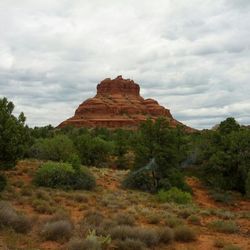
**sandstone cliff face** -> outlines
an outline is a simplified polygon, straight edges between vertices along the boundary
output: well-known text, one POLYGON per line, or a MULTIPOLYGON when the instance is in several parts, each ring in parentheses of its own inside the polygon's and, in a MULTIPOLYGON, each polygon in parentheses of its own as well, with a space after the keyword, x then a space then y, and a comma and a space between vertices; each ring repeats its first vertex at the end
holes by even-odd
POLYGON ((173 118, 169 110, 159 105, 158 102, 152 99, 145 99, 140 96, 140 86, 130 79, 123 79, 121 75, 112 80, 108 78, 100 82, 97 86, 97 93, 95 97, 88 99, 81 104, 77 109, 74 116, 61 123, 58 127, 64 127, 68 125, 72 125, 78 127, 96 127, 119 128, 129 128, 134 129, 138 127, 140 123, 148 118, 152 118, 154 120, 162 116, 168 119, 171 126, 182 124, 173 118))

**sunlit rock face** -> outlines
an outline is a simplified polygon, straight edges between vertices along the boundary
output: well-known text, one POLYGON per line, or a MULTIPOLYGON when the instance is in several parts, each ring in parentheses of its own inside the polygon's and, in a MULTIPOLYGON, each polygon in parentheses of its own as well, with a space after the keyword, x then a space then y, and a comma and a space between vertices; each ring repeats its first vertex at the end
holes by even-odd
POLYGON ((114 79, 106 78, 97 85, 97 93, 95 97, 85 100, 76 110, 74 116, 61 123, 58 127, 64 127, 68 125, 72 125, 78 127, 95 127, 118 128, 136 129, 140 123, 144 121, 148 118, 155 120, 159 117, 165 117, 169 121, 170 125, 174 127, 181 123, 173 118, 169 110, 158 104, 158 102, 152 99, 145 99, 140 96, 140 85, 129 79, 123 79, 121 75, 114 79))

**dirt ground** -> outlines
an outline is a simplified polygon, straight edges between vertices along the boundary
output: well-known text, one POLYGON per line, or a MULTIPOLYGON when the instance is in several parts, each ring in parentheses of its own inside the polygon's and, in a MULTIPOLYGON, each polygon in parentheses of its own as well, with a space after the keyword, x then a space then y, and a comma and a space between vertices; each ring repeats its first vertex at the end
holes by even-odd
POLYGON ((219 249, 216 243, 218 241, 223 242, 227 245, 233 244, 245 250, 250 250, 250 201, 239 199, 236 200, 233 205, 228 205, 216 202, 211 197, 208 191, 197 178, 191 177, 187 178, 187 182, 193 188, 193 205, 161 204, 155 195, 142 192, 123 189, 120 184, 128 172, 120 170, 91 168, 91 172, 96 176, 97 187, 92 191, 67 191, 41 188, 35 187, 32 183, 32 179, 36 170, 39 166, 41 162, 26 160, 20 161, 16 168, 7 172, 7 176, 10 184, 2 194, 0 199, 9 201, 15 209, 24 213, 31 217, 34 222, 33 230, 26 235, 20 235, 10 230, 0 229, 0 249, 19 250, 48 250, 67 249, 67 242, 44 241, 39 234, 42 222, 51 217, 55 213, 62 210, 68 214, 75 225, 75 231, 80 220, 90 211, 96 211, 100 212, 107 218, 113 219, 117 214, 124 213, 133 215, 136 219, 136 225, 142 227, 148 227, 152 228, 163 227, 166 225, 165 218, 167 214, 175 218, 180 218, 187 225, 193 228, 197 235, 197 240, 187 243, 183 243, 175 241, 167 245, 160 244, 150 249, 197 250, 206 250, 219 249), (227 233, 217 232, 209 227, 209 223, 216 220, 221 220, 225 221, 232 220, 238 224, 239 231, 234 233, 227 233), (46 208, 42 211, 37 211, 35 204, 36 199, 44 200, 46 208), (192 215, 200 218, 200 223, 192 223, 187 217, 192 215), (149 219, 153 216, 157 217, 157 222, 152 223, 149 219), (51 207, 51 210, 45 210, 51 207))

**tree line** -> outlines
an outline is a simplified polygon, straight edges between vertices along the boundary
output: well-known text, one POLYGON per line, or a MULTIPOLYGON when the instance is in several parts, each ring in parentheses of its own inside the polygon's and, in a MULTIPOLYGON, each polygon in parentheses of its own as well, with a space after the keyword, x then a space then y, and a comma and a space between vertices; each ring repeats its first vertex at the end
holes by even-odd
MULTIPOLYGON (((76 169, 78 165, 104 167, 110 167, 118 169, 130 169, 129 174, 123 182, 124 187, 140 189, 146 191, 155 192, 161 190, 168 190, 175 186, 183 191, 192 192, 185 180, 185 170, 191 166, 196 166, 206 184, 222 190, 234 190, 250 196, 250 128, 240 126, 233 117, 221 122, 216 129, 199 131, 192 133, 187 133, 183 127, 179 126, 175 128, 170 127, 168 121, 164 118, 159 118, 155 122, 149 119, 140 125, 139 130, 133 131, 118 129, 113 131, 103 128, 88 129, 84 128, 66 127, 62 129, 55 128, 50 125, 42 127, 29 128, 25 123, 25 117, 22 112, 18 117, 13 116, 14 104, 3 97, 0 101, 0 167, 1 171, 15 166, 18 160, 24 158, 34 158, 46 161, 51 161, 72 164, 76 169)), ((4 177, 0 177, 0 182, 5 183, 4 177)))

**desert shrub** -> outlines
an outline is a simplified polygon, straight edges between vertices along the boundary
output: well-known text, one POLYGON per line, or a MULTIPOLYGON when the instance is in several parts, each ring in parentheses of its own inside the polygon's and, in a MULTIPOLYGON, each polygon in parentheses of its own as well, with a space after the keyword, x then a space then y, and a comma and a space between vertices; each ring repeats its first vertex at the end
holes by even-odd
POLYGON ((180 204, 184 204, 191 203, 192 201, 192 197, 189 193, 181 191, 180 189, 174 187, 167 191, 163 190, 160 190, 158 193, 158 198, 160 202, 174 202, 180 204))
POLYGON ((182 219, 178 218, 175 216, 168 216, 167 218, 166 216, 165 223, 166 225, 172 228, 174 228, 178 226, 179 225, 183 224, 184 222, 182 219))
POLYGON ((100 213, 96 211, 90 211, 86 213, 83 219, 81 219, 80 224, 80 228, 81 232, 85 235, 87 234, 89 230, 96 230, 98 232, 102 231, 100 226, 104 219, 104 216, 100 213))
POLYGON ((122 183, 123 187, 133 189, 138 189, 144 191, 148 191, 152 192, 155 191, 155 185, 154 180, 151 175, 150 171, 142 169, 141 170, 131 171, 128 175, 123 181, 122 183))
POLYGON ((61 208, 62 209, 59 209, 50 217, 49 218, 46 222, 53 222, 62 221, 60 220, 69 221, 70 223, 71 219, 69 212, 68 212, 61 208))
POLYGON ((89 230, 85 240, 92 241, 96 246, 98 242, 101 246, 101 249, 107 249, 111 242, 112 241, 110 236, 108 233, 106 236, 98 235, 96 232, 96 230, 89 230))
POLYGON ((116 157, 115 162, 116 168, 121 169, 128 169, 130 166, 131 158, 127 153, 127 152, 129 148, 129 139, 130 131, 126 131, 121 129, 118 129, 114 134, 114 154, 116 157))
POLYGON ((152 213, 154 214, 148 214, 146 217, 148 223, 151 224, 156 224, 160 222, 161 220, 161 215, 159 214, 152 213))
POLYGON ((20 194, 23 196, 32 196, 33 195, 33 191, 31 187, 25 186, 20 190, 20 194))
POLYGON ((231 204, 233 200, 233 199, 232 195, 228 192, 222 191, 212 191, 210 194, 213 199, 217 202, 219 202, 227 204, 231 204))
POLYGON ((127 239, 136 239, 141 241, 147 245, 147 246, 151 246, 156 245, 159 241, 159 236, 156 230, 145 228, 134 227, 123 225, 119 226, 117 226, 110 230, 110 234, 112 239, 126 240, 127 239))
POLYGON ((230 233, 235 233, 239 231, 239 229, 237 225, 234 221, 228 221, 216 220, 218 221, 214 221, 209 224, 209 227, 214 230, 218 232, 227 233, 232 234, 230 233))
POLYGON ((51 197, 48 192, 47 192, 43 190, 38 190, 40 189, 36 190, 36 191, 35 195, 37 199, 40 199, 46 201, 50 201, 51 199, 51 197))
POLYGON ((113 151, 113 146, 112 142, 108 141, 105 140, 97 136, 98 137, 92 137, 92 136, 88 134, 84 134, 77 137, 74 141, 79 155, 81 160, 82 165, 99 166, 105 166, 105 164, 112 153, 113 151))
POLYGON ((30 231, 32 227, 32 224, 30 219, 24 215, 22 214, 17 213, 9 204, 4 202, 0 202, 0 228, 4 227, 8 227, 12 228, 15 232, 24 234, 30 231))
POLYGON ((184 208, 179 211, 178 212, 178 216, 184 219, 186 219, 195 212, 194 211, 194 210, 190 208, 184 208))
POLYGON ((0 192, 4 190, 7 184, 7 181, 5 176, 1 174, 0 175, 0 192))
POLYGON ((242 250, 242 248, 236 245, 235 245, 229 244, 231 245, 227 245, 223 247, 223 250, 242 250))
POLYGON ((118 213, 116 217, 115 216, 115 221, 116 221, 118 225, 126 225, 133 226, 135 223, 135 219, 132 215, 124 213, 118 213))
POLYGON ((56 210, 57 209, 48 202, 44 200, 38 199, 34 199, 32 202, 32 206, 36 212, 43 214, 53 214, 56 210))
POLYGON ((91 225, 99 226, 104 218, 104 216, 100 213, 96 211, 89 211, 91 212, 87 212, 82 221, 82 223, 86 224, 91 225))
POLYGON ((67 220, 58 220, 60 221, 48 222, 44 225, 42 229, 41 234, 46 240, 61 241, 67 240, 71 237, 73 229, 72 223, 67 220))
POLYGON ((219 239, 215 239, 214 242, 213 246, 214 244, 214 247, 219 248, 223 248, 226 244, 225 240, 220 238, 219 239))
POLYGON ((231 211, 221 210, 216 210, 215 215, 222 219, 229 220, 231 220, 235 218, 235 214, 231 211))
POLYGON ((135 229, 133 227, 125 225, 120 225, 118 226, 117 226, 113 228, 111 228, 110 233, 112 239, 117 239, 124 240, 128 238, 132 238, 132 239, 136 237, 134 234, 135 233, 135 229))
POLYGON ((92 239, 83 239, 85 240, 77 239, 72 239, 69 243, 68 249, 71 250, 100 250, 102 249, 101 244, 99 241, 92 239))
POLYGON ((165 179, 162 179, 159 184, 159 189, 163 189, 167 190, 171 188, 171 187, 175 187, 183 191, 190 193, 192 193, 192 190, 190 186, 189 187, 185 181, 185 180, 184 176, 179 169, 172 169, 168 171, 165 179), (170 186, 169 187, 169 188, 166 187, 170 186))
POLYGON ((117 249, 122 250, 146 250, 147 248, 145 244, 139 240, 137 239, 125 239, 124 241, 120 240, 117 241, 115 245, 116 245, 117 249))
POLYGON ((76 150, 72 141, 65 135, 57 135, 51 138, 42 139, 38 139, 35 144, 31 147, 29 154, 30 157, 44 160, 61 161, 65 162, 72 159, 72 156, 76 154, 76 150))
POLYGON ((174 234, 172 229, 167 227, 162 227, 157 230, 158 231, 159 239, 160 242, 167 244, 173 241, 174 237, 174 234))
POLYGON ((51 187, 55 188, 56 187, 60 187, 60 188, 69 186, 71 179, 71 178, 74 174, 74 171, 71 165, 66 163, 65 163, 46 162, 48 163, 41 164, 43 165, 37 170, 34 181, 39 186, 51 187))
POLYGON ((75 171, 80 171, 81 165, 81 161, 80 157, 76 154, 72 154, 72 156, 71 154, 67 160, 68 163, 70 163, 75 171))
POLYGON ((140 240, 146 244, 148 247, 153 246, 158 244, 160 239, 159 238, 158 232, 156 230, 149 228, 138 228, 137 231, 138 236, 137 236, 139 240, 140 240))
POLYGON ((54 188, 64 188, 81 189, 85 189, 89 190, 95 187, 95 178, 87 169, 82 167, 79 171, 75 171, 71 165, 67 163, 63 163, 47 162, 42 165, 37 171, 35 176, 34 181, 37 185, 42 186, 54 188))
POLYGON ((76 201, 80 203, 83 202, 85 203, 88 202, 88 197, 84 194, 77 193, 73 195, 72 198, 76 201))
POLYGON ((99 227, 98 225, 97 232, 98 233, 101 235, 107 235, 107 234, 110 230, 118 225, 116 221, 111 219, 103 219, 100 225, 99 227))
POLYGON ((71 180, 70 186, 74 189, 77 190, 91 190, 95 188, 96 184, 95 178, 93 174, 85 167, 81 167, 80 171, 75 171, 75 172, 71 180))
POLYGON ((188 222, 192 223, 194 225, 201 225, 201 218, 199 216, 195 215, 191 215, 187 218, 188 220, 188 222))
POLYGON ((31 230, 32 226, 31 220, 26 216, 21 214, 19 215, 18 215, 16 219, 13 222, 12 226, 15 231, 19 233, 27 233, 31 230))
POLYGON ((196 235, 193 229, 190 228, 186 226, 179 226, 174 229, 174 236, 177 241, 186 242, 188 242, 196 240, 196 235))
POLYGON ((250 219, 250 211, 239 211, 241 212, 237 212, 238 218, 250 219))

